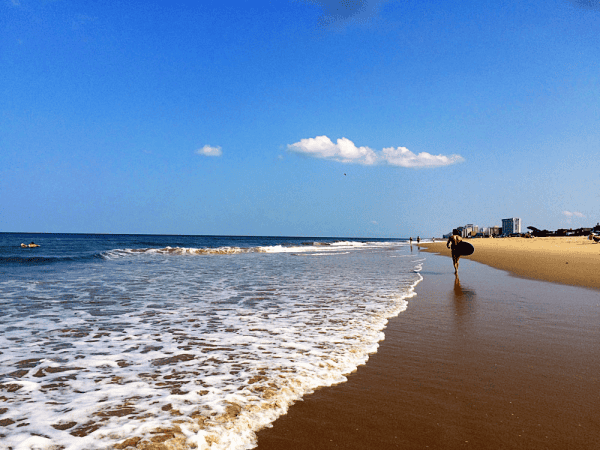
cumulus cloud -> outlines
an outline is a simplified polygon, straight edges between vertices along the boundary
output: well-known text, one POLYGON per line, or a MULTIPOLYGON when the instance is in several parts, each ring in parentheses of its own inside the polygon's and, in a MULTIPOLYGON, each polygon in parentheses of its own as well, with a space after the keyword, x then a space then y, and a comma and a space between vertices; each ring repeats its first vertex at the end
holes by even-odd
POLYGON ((314 138, 303 139, 296 143, 288 145, 288 150, 293 152, 300 153, 319 158, 329 159, 345 163, 358 163, 367 165, 371 165, 376 162, 377 156, 373 150, 367 147, 356 147, 353 142, 346 138, 338 139, 336 145, 326 136, 318 136, 314 138))
POLYGON ((390 165, 405 167, 436 167, 449 165, 464 161, 464 159, 459 155, 453 155, 447 156, 439 154, 440 155, 433 155, 427 152, 423 152, 416 154, 404 147, 393 148, 384 148, 382 152, 383 159, 390 165))
POLYGON ((205 145, 205 146, 197 150, 196 151, 197 154, 207 156, 217 156, 217 157, 222 155, 222 151, 220 146, 214 147, 213 147, 209 145, 205 145))
POLYGON ((382 164, 401 167, 414 168, 437 167, 449 165, 464 161, 460 155, 435 155, 425 152, 416 154, 404 147, 390 147, 378 152, 366 146, 358 147, 347 138, 338 139, 335 144, 326 136, 318 136, 314 138, 303 139, 296 143, 287 145, 289 151, 306 155, 317 158, 327 159, 344 163, 353 163, 365 165, 371 165, 382 164))
POLYGON ((567 218, 576 217, 581 218, 585 218, 585 216, 583 213, 579 212, 577 212, 563 211, 563 213, 567 218))

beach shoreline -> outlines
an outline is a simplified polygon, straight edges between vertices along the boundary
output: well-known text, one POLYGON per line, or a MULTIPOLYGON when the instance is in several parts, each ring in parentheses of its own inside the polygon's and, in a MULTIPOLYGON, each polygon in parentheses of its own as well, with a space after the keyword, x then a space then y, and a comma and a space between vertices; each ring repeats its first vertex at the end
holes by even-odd
MULTIPOLYGON (((473 255, 461 257, 461 260, 468 259, 482 263, 498 269, 507 271, 514 275, 534 279, 595 289, 600 289, 600 245, 590 240, 586 237, 547 237, 527 239, 527 238, 512 237, 512 238, 467 239, 475 248, 473 255)), ((450 257, 451 253, 444 241, 430 243, 420 243, 419 250, 426 252, 431 252, 450 257)))
POLYGON ((454 277, 451 260, 424 251, 423 280, 416 288, 417 296, 410 300, 407 310, 390 320, 378 351, 344 383, 316 391, 290 407, 287 414, 257 433, 259 450, 401 448, 458 449, 468 448, 487 449, 587 449, 600 447, 600 425, 596 414, 600 388, 600 364, 596 357, 600 344, 597 322, 600 315, 600 302, 595 290, 556 284, 519 277, 473 261, 461 261, 460 277, 454 277))

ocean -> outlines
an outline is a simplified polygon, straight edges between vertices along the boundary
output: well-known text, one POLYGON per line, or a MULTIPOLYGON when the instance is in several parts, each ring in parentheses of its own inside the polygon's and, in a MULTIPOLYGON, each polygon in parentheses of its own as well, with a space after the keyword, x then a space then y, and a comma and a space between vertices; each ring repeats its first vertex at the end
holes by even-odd
POLYGON ((269 425, 295 402, 315 389, 346 381, 345 377, 376 352, 388 319, 405 310, 419 280, 423 257, 404 240, 326 238, 133 235, 37 234, 0 233, 0 449, 109 449, 165 443, 170 448, 250 449, 256 446, 255 431, 269 425), (34 241, 40 248, 21 248, 20 244, 34 241))

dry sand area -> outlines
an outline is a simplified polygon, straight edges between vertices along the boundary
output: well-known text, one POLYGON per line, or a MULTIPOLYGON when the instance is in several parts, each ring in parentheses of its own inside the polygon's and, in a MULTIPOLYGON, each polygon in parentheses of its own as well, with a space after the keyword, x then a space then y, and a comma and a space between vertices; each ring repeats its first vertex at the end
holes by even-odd
MULTIPOLYGON (((461 258, 474 260, 499 269, 508 271, 515 275, 536 279, 571 285, 600 289, 600 244, 594 242, 585 237, 549 237, 547 238, 503 238, 471 239, 467 240, 476 248, 473 255, 461 258)), ((446 241, 433 243, 421 244, 420 249, 424 251, 435 252, 445 256, 450 256, 450 250, 446 248, 446 241)))

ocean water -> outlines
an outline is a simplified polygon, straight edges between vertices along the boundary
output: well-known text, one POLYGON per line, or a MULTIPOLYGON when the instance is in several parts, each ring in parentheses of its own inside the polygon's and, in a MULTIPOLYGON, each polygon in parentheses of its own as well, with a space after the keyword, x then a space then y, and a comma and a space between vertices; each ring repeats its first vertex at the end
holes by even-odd
POLYGON ((388 319, 404 311, 421 277, 422 256, 402 240, 315 238, 113 235, 3 234, 0 238, 0 449, 108 449, 164 443, 166 448, 249 449, 255 446, 255 432, 286 412, 289 406, 316 388, 339 383, 376 351, 388 319), (41 244, 39 248, 20 248, 20 242, 41 244))

